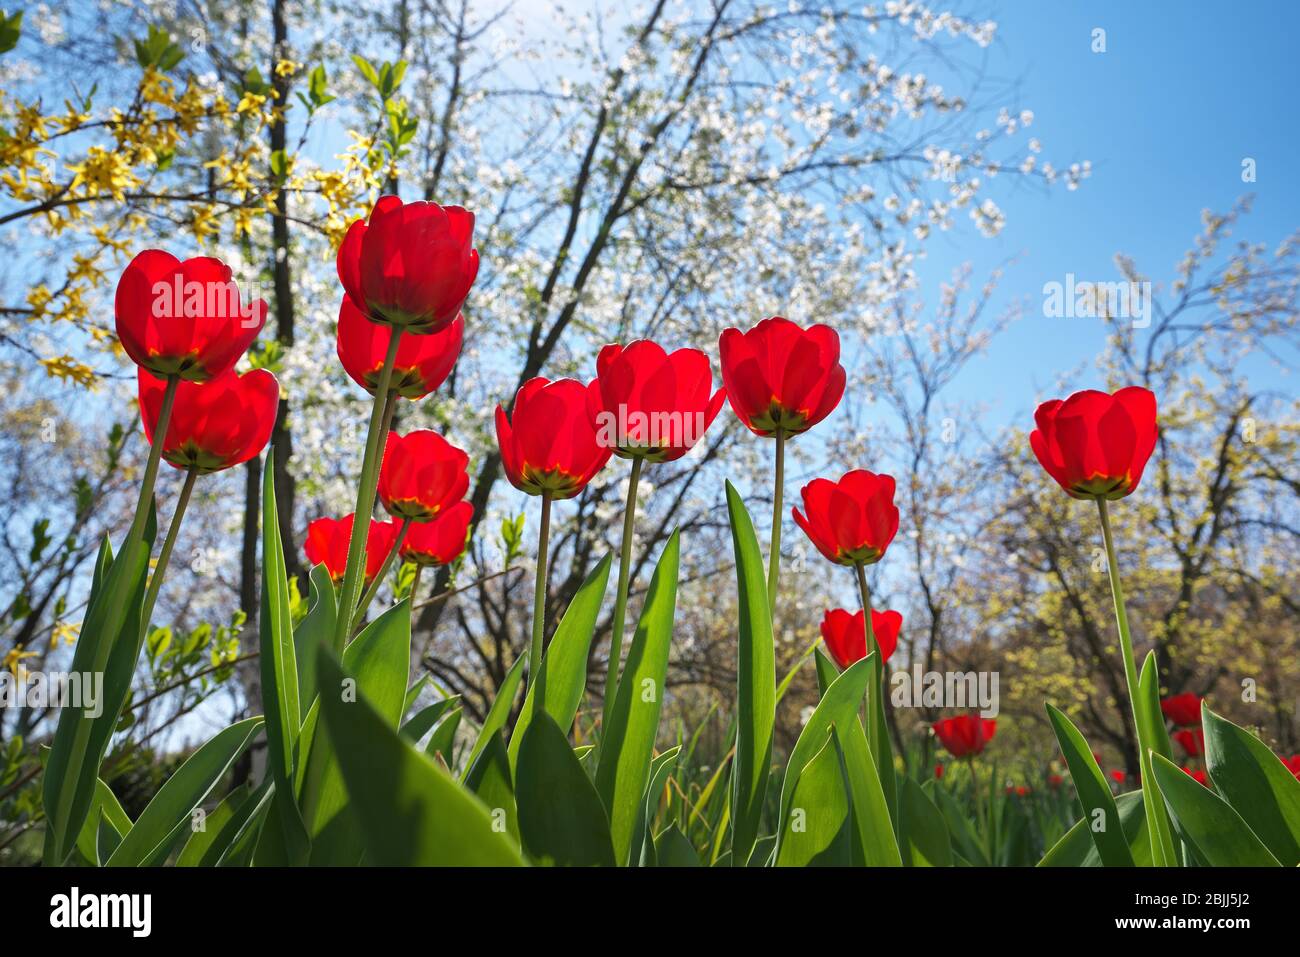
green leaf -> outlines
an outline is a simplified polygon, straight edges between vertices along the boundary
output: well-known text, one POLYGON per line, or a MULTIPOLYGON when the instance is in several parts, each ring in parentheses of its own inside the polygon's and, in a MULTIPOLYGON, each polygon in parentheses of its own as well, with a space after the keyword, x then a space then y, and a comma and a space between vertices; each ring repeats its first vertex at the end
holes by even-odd
POLYGON ((442 716, 452 707, 459 704, 461 700, 460 695, 454 695, 434 703, 423 709, 403 724, 400 731, 401 736, 413 744, 417 744, 435 725, 442 716))
POLYGON ((702 866, 698 855, 688 839, 675 824, 671 824, 655 840, 656 867, 698 867, 702 866))
POLYGON ((483 723, 466 763, 467 769, 473 765, 492 734, 504 727, 510 715, 516 695, 522 679, 528 655, 524 653, 515 660, 506 674, 483 723))
POLYGON ((808 763, 800 769, 782 820, 781 835, 777 845, 776 866, 846 866, 852 863, 853 826, 837 732, 832 728, 825 734, 820 748, 808 763))
POLYGON ((1109 786, 1086 740, 1066 715, 1047 702, 1045 707, 1069 769, 1084 815, 1084 820, 1105 866, 1118 867, 1130 867, 1134 865, 1117 807, 1109 786))
MULTIPOLYGON (((1099 867, 1103 866, 1090 832, 1090 822, 1086 819, 1081 819, 1062 836, 1036 866, 1043 867, 1099 867)), ((1151 847, 1146 826, 1143 799, 1140 790, 1117 795, 1116 802, 1122 828, 1125 834, 1134 863, 1140 867, 1151 866, 1151 847)))
POLYGON ((1152 771, 1178 836, 1209 866, 1278 866, 1279 862, 1231 806, 1214 792, 1199 783, 1163 756, 1152 755, 1152 771))
POLYGON ((221 731, 187 759, 159 790, 107 861, 106 866, 155 866, 163 863, 171 849, 190 823, 190 816, 226 773, 263 724, 261 716, 243 720, 221 731))
POLYGON ((21 36, 21 27, 23 14, 21 10, 11 15, 4 11, 0 11, 0 54, 8 52, 16 46, 21 36))
POLYGON ((771 619, 768 606, 766 572, 751 519, 738 493, 728 480, 726 492, 737 574, 739 612, 737 658, 737 731, 732 777, 732 863, 741 867, 749 859, 759 834, 771 765, 776 696, 775 655, 771 619))
POLYGON ((826 737, 832 726, 845 727, 857 719, 857 712, 863 701, 872 668, 874 652, 843 671, 830 685, 802 730, 789 757, 781 786, 778 821, 782 822, 777 846, 779 858, 781 842, 784 838, 791 801, 800 770, 811 761, 815 754, 825 746, 826 737))
MULTIPOLYGON (((855 862, 871 866, 902 866, 902 858, 886 791, 879 777, 877 765, 873 758, 862 723, 855 713, 845 725, 836 725, 852 808, 855 831, 855 862)), ((891 763, 889 774, 894 774, 891 763)))
POLYGON ((336 621, 337 609, 337 598, 335 589, 327 567, 323 563, 313 567, 309 575, 309 610, 294 632, 294 643, 298 680, 298 691, 301 717, 304 721, 316 694, 317 689, 314 668, 316 649, 321 642, 331 642, 336 621))
POLYGON ((516 771, 516 789, 519 829, 524 847, 533 860, 564 866, 615 865, 615 851, 604 806, 590 780, 575 756, 565 734, 544 710, 536 714, 521 742, 516 771))
POLYGON ((634 849, 641 848, 640 865, 645 866, 654 864, 655 844, 649 838, 652 825, 659 806, 663 790, 681 752, 680 746, 674 746, 656 756, 652 762, 650 780, 638 819, 634 827, 632 845, 634 849))
POLYGON ((214 851, 214 846, 249 798, 255 791, 251 781, 232 791, 224 798, 212 812, 205 815, 200 829, 194 831, 184 845, 176 860, 176 865, 182 867, 200 866, 206 857, 214 851))
POLYGON ((490 739, 466 774, 465 786, 477 795, 492 815, 494 822, 503 821, 505 830, 516 844, 520 841, 510 762, 502 733, 498 731, 490 739))
POLYGON ((664 693, 675 609, 679 551, 679 533, 675 530, 668 540, 654 572, 602 740, 595 786, 608 812, 616 860, 621 864, 628 863, 637 813, 647 785, 664 693))
POLYGON ((1300 864, 1300 782, 1271 750, 1249 732, 1216 714, 1203 704, 1202 715, 1206 747, 1206 767, 1216 789, 1283 866, 1294 867, 1300 864))
POLYGON ((903 864, 910 867, 948 867, 954 865, 948 829, 942 814, 920 785, 909 776, 904 775, 899 778, 899 808, 900 852, 903 864))
MULTIPOLYGON (((334 699, 349 703, 362 696, 392 730, 397 730, 405 700, 410 655, 411 627, 409 599, 404 599, 372 622, 344 649, 343 666, 349 675, 355 675, 355 684, 319 685, 319 700, 334 699)), ((298 799, 312 840, 311 864, 356 865, 362 852, 362 834, 347 805, 347 795, 340 763, 332 745, 333 736, 318 733, 313 734, 298 799)), ((318 645, 318 654, 326 645, 318 645)))
POLYGON ((544 708, 561 728, 572 727, 585 687, 589 654, 597 619, 607 586, 612 557, 606 555, 586 578, 566 610, 544 654, 537 681, 531 682, 510 740, 509 752, 512 768, 516 762, 520 744, 536 708, 535 691, 540 686, 545 696, 544 708))
POLYGON ((261 689, 263 710, 266 716, 267 758, 279 797, 274 805, 288 864, 301 865, 307 862, 310 851, 309 836, 296 802, 292 800, 296 747, 303 716, 299 701, 298 677, 288 584, 275 495, 274 451, 268 451, 263 474, 262 501, 262 590, 259 620, 261 689))
POLYGON ((449 713, 434 730, 424 749, 426 754, 432 757, 440 754, 443 761, 449 769, 454 767, 454 748, 456 732, 460 724, 463 709, 457 708, 449 713))
MULTIPOLYGON (((1141 671, 1134 704, 1139 740, 1147 748, 1167 759, 1172 759, 1172 749, 1160 703, 1158 668, 1154 651, 1146 656, 1141 671)), ((1158 866, 1176 866, 1180 859, 1166 808, 1155 788, 1144 790, 1147 820, 1151 825, 1152 856, 1158 866)), ((1151 760, 1146 752, 1139 754, 1142 775, 1149 776, 1151 760)))
MULTIPOLYGON (((332 743, 363 840, 366 863, 384 866, 509 866, 523 863, 506 835, 496 832, 487 809, 444 771, 401 739, 388 715, 381 714, 362 694, 349 703, 336 693, 323 693, 320 698, 324 730, 332 743)), ((317 668, 322 690, 341 688, 348 675, 326 647, 318 648, 317 668)))
MULTIPOLYGON (((44 859, 47 866, 62 864, 71 852, 92 804, 101 763, 130 690, 144 636, 141 615, 149 558, 157 532, 156 510, 151 506, 141 541, 124 543, 123 549, 104 570, 98 586, 90 598, 69 671, 79 674, 104 674, 97 716, 82 708, 62 708, 43 775, 43 804, 47 818, 44 859)), ((98 570, 110 553, 105 543, 100 549, 98 570)))
POLYGON ((89 866, 100 866, 120 843, 121 839, 133 826, 130 818, 120 804, 116 796, 102 779, 97 779, 92 806, 77 841, 77 850, 89 866))

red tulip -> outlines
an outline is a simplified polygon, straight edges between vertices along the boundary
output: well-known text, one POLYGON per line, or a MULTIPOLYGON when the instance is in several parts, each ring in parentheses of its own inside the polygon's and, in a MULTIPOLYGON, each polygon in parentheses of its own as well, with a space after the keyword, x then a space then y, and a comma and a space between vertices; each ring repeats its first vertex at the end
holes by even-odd
POLYGON ((1057 790, 1063 785, 1063 779, 1061 775, 1052 773, 1047 776, 1047 785, 1053 790, 1057 790))
POLYGON ((1111 778, 1117 783, 1115 784, 1122 786, 1125 781, 1127 776, 1124 770, 1117 769, 1111 771, 1110 774, 1111 778))
POLYGON ((1073 497, 1115 499, 1130 495, 1137 487, 1157 439, 1156 398, 1150 391, 1140 387, 1127 387, 1111 395, 1093 390, 1077 392, 1065 400, 1051 400, 1040 405, 1034 415, 1038 427, 1030 436, 1031 447, 1044 469, 1073 497))
POLYGON ((821 553, 829 560, 843 565, 870 564, 880 560, 897 532, 900 514, 893 502, 895 482, 892 476, 855 469, 844 475, 838 483, 825 479, 816 479, 801 489, 806 517, 796 507, 792 509, 794 519, 821 553))
POLYGON ((338 276, 350 300, 373 321, 422 334, 436 333, 451 324, 459 313, 477 275, 479 258, 472 244, 474 214, 460 207, 418 202, 404 204, 397 196, 381 196, 368 219, 352 223, 339 250, 337 262, 338 276))
POLYGON ((1192 769, 1185 766, 1181 769, 1198 782, 1208 788, 1210 784, 1207 772, 1201 769, 1192 769))
POLYGON ((243 305, 230 268, 216 258, 200 257, 182 261, 161 250, 145 250, 136 256, 123 272, 114 296, 116 333, 126 353, 137 365, 163 377, 175 375, 186 381, 205 382, 234 367, 264 326, 267 312, 266 303, 259 299, 243 305))
MULTIPOLYGON (((404 335, 399 343, 389 387, 404 399, 420 399, 436 390, 446 379, 460 354, 463 340, 464 320, 459 314, 447 327, 438 332, 422 335, 404 335)), ((337 353, 344 368, 352 379, 372 394, 377 390, 392 331, 389 327, 370 321, 345 295, 340 308, 337 332, 337 353)))
POLYGON ((712 423, 724 401, 725 390, 712 391, 712 374, 706 353, 685 347, 670 354, 652 340, 638 340, 625 347, 616 344, 606 345, 597 357, 598 389, 594 396, 602 443, 626 459, 641 456, 656 462, 676 460, 686 454, 712 423))
MULTIPOLYGON (((349 514, 341 519, 321 518, 309 523, 305 545, 306 556, 312 565, 325 564, 331 576, 337 584, 343 577, 346 567, 348 550, 355 516, 349 514)), ((378 573, 397 540, 401 528, 396 523, 371 520, 367 534, 365 578, 368 583, 378 573)))
POLYGON ((936 764, 934 770, 934 775, 936 779, 941 779, 944 775, 944 768, 942 764, 936 764))
POLYGON ((400 557, 421 566, 446 565, 456 560, 466 549, 468 528, 473 510, 469 502, 461 501, 443 510, 432 521, 412 523, 399 551, 400 557))
POLYGON ((1032 791, 1027 786, 1021 785, 1007 785, 1005 790, 1008 796, 1025 797, 1029 795, 1032 791))
MULTIPOLYGON (((832 658, 841 669, 845 668, 866 656, 865 618, 861 609, 853 613, 843 609, 826 610, 821 626, 821 633, 832 658)), ((872 608, 872 624, 874 637, 879 647, 884 661, 888 661, 896 648, 898 635, 902 624, 902 617, 899 612, 890 610, 880 612, 872 608)))
POLYGON ((946 718, 934 723, 932 727, 943 746, 954 758, 960 758, 981 753, 987 743, 993 739, 996 729, 996 719, 986 719, 967 714, 946 718))
POLYGON ((1300 779, 1300 754, 1296 754, 1289 758, 1279 758, 1293 775, 1300 779))
MULTIPOLYGON (((273 374, 263 368, 239 375, 231 369, 204 383, 183 381, 178 384, 161 454, 172 465, 181 469, 193 468, 202 473, 214 472, 246 462, 259 454, 269 441, 276 418, 279 400, 279 385, 273 374)), ((139 403, 146 438, 152 445, 167 383, 141 368, 138 372, 139 403)))
POLYGON ((1191 692, 1187 692, 1161 700, 1161 709, 1165 716, 1177 726, 1186 727, 1199 725, 1201 720, 1201 697, 1191 692))
POLYGON ((1205 752, 1205 738, 1203 728, 1198 727, 1194 729, 1185 729, 1174 732, 1173 738, 1184 748, 1189 757, 1202 756, 1205 752))
POLYGON ((389 432, 381 466, 377 489, 378 495, 386 510, 393 516, 418 522, 428 522, 465 495, 469 482, 467 471, 468 455, 435 432, 428 430, 415 430, 404 436, 389 432))
POLYGON ((547 493, 557 500, 576 496, 604 466, 614 450, 600 445, 593 409, 599 401, 599 384, 595 381, 586 386, 572 378, 553 381, 538 377, 524 384, 517 393, 512 418, 499 406, 496 412, 497 435, 504 468, 511 483, 528 494, 539 495, 547 493))
POLYGON ((825 325, 812 325, 806 331, 784 317, 764 319, 746 333, 734 328, 725 329, 719 341, 723 382, 732 408, 743 423, 756 434, 769 437, 779 429, 785 436, 800 434, 820 422, 836 408, 845 390, 846 373, 839 361, 839 338, 834 329, 825 325))

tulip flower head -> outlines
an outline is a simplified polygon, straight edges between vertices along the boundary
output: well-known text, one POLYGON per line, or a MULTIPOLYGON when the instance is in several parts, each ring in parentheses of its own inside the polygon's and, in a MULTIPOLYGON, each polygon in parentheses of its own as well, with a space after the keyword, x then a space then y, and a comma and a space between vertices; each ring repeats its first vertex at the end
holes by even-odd
POLYGON ((837 482, 818 478, 802 488, 804 514, 796 506, 792 510, 794 520, 818 549, 828 560, 844 565, 873 564, 882 558, 898 529, 899 511, 893 502, 895 483, 893 477, 884 474, 878 475, 865 470, 855 470, 846 474, 837 482))
POLYGON ((1282 762, 1293 775, 1300 779, 1300 753, 1287 758, 1279 758, 1282 762))
POLYGON ((554 500, 575 497, 607 463, 614 450, 600 445, 594 411, 599 406, 599 384, 595 381, 586 386, 574 379, 548 380, 539 376, 524 384, 517 393, 512 416, 499 406, 496 412, 496 426, 503 467, 511 484, 531 495, 549 494, 554 500))
MULTIPOLYGON (((826 610, 820 627, 823 639, 832 658, 842 670, 866 656, 865 618, 861 609, 853 613, 843 609, 826 610)), ((902 615, 895 610, 879 611, 872 609, 873 635, 880 649, 883 661, 888 661, 896 648, 898 635, 902 624, 902 615)))
MULTIPOLYGON (((390 389, 403 398, 415 400, 434 392, 448 377, 460 353, 463 341, 464 319, 459 315, 441 331, 423 335, 404 335, 399 342, 390 381, 390 389)), ((393 331, 389 326, 372 322, 345 295, 340 308, 337 331, 337 353, 344 368, 352 379, 373 395, 378 388, 387 351, 393 331)))
POLYGON ((712 390, 712 373, 707 355, 699 350, 685 348, 669 353, 652 340, 638 340, 625 347, 615 344, 604 346, 597 357, 597 389, 592 397, 601 444, 624 458, 642 457, 655 462, 672 461, 682 457, 705 434, 725 400, 725 389, 712 390))
POLYGON ((468 529, 473 510, 469 502, 461 501, 443 510, 432 521, 412 523, 398 553, 401 559, 422 566, 436 566, 452 564, 466 549, 468 529))
POLYGON ((1037 428, 1030 436, 1031 446, 1043 469, 1074 498, 1115 500, 1129 495, 1137 488, 1146 464, 1155 446, 1157 435, 1155 395, 1142 387, 1127 387, 1111 395, 1093 390, 1077 392, 1064 400, 1051 400, 1040 405, 1034 414, 1037 428))
POLYGON ((1201 724, 1201 697, 1191 692, 1181 694, 1162 699, 1160 707, 1165 717, 1180 727, 1192 727, 1201 724))
POLYGON ((465 496, 469 482, 467 471, 468 455, 448 442, 437 433, 429 430, 415 430, 404 436, 389 432, 380 471, 377 489, 379 498, 390 515, 418 523, 430 521, 465 496))
POLYGON ((218 259, 202 257, 181 261, 161 250, 146 250, 138 254, 124 270, 116 290, 114 307, 116 332, 125 352, 138 366, 164 378, 174 375, 185 381, 204 382, 232 369, 262 329, 268 310, 262 299, 243 304, 230 268, 218 259))
POLYGON ((1190 758, 1205 755, 1205 737, 1203 728, 1197 727, 1178 730, 1172 736, 1182 747, 1190 758))
POLYGON ((962 758, 979 754, 984 750, 986 744, 994 737, 996 729, 996 719, 985 719, 974 715, 964 714, 954 717, 946 718, 934 723, 932 729, 945 749, 955 758, 962 758))
POLYGON ((735 328, 725 329, 719 341, 723 382, 732 408, 743 423, 758 436, 774 436, 779 430, 785 437, 802 433, 823 420, 835 409, 843 395, 847 375, 840 361, 839 335, 830 326, 814 324, 805 330, 790 320, 778 316, 763 320, 745 333, 735 328))
POLYGON ((456 319, 477 275, 479 257, 473 246, 474 214, 458 206, 442 207, 430 202, 403 203, 397 196, 388 195, 378 199, 368 219, 352 223, 336 256, 338 274, 349 300, 371 320, 421 335, 442 331, 456 319))
POLYGON ((1199 783, 1208 788, 1210 787, 1210 783, 1208 775, 1206 771, 1202 769, 1193 769, 1184 765, 1181 769, 1199 783))
MULTIPOLYGON (((264 368, 238 375, 230 369, 206 382, 181 381, 178 385, 161 452, 163 459, 178 469, 194 469, 200 473, 216 472, 246 462, 259 454, 269 441, 276 418, 279 400, 279 385, 273 374, 264 368)), ((165 381, 140 368, 138 372, 139 405, 146 438, 152 444, 166 389, 165 381)))
MULTIPOLYGON (((319 518, 309 523, 304 551, 312 566, 324 564, 336 584, 343 578, 346 568, 348 551, 355 515, 349 514, 341 519, 319 518)), ((366 546, 365 580, 369 582, 380 570, 397 540, 400 528, 396 523, 371 520, 367 533, 366 546)))
POLYGON ((1115 769, 1110 772, 1111 777, 1117 785, 1122 787, 1126 781, 1127 775, 1125 771, 1121 769, 1115 769))

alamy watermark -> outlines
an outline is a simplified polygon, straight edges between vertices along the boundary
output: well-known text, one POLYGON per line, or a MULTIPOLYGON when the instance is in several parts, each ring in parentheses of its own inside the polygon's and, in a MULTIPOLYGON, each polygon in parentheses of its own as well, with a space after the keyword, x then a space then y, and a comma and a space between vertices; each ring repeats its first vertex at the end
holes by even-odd
POLYGON ((23 669, 18 675, 8 671, 0 672, 0 707, 13 708, 80 708, 87 718, 97 718, 103 713, 103 672, 42 672, 23 669))
POLYGON ((603 448, 690 448, 705 434, 707 426, 705 412, 657 411, 651 414, 640 410, 629 411, 625 404, 620 404, 615 411, 603 410, 596 414, 597 444, 603 448))
POLYGON ((157 281, 152 288, 152 316, 158 319, 185 318, 235 318, 246 328, 256 325, 259 318, 259 299, 253 293, 258 283, 245 284, 243 297, 236 281, 206 281, 186 280, 178 273, 170 278, 157 281))
POLYGON ((1066 273, 1065 282, 1049 281, 1043 285, 1043 315, 1048 318, 1102 318, 1130 320, 1134 328, 1146 328, 1150 325, 1152 313, 1152 284, 1148 281, 1093 282, 1076 280, 1075 273, 1066 273))
POLYGON ((996 718, 999 713, 999 689, 1000 677, 998 672, 948 672, 924 671, 918 662, 910 671, 897 671, 890 677, 892 705, 897 708, 949 708, 962 709, 977 708, 982 718, 996 718))

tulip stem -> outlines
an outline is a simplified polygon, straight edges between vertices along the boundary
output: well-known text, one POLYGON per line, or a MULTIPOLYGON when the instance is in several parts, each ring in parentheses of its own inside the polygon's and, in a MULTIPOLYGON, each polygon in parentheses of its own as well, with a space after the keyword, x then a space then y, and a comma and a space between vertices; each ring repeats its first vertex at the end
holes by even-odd
POLYGON ((398 536, 380 568, 364 594, 354 615, 350 633, 355 634, 362 626, 367 608, 375 598, 399 551, 407 535, 412 519, 404 518, 398 536))
POLYGON ((121 552, 126 552, 129 545, 137 543, 142 539, 149 517, 163 449, 173 407, 180 380, 178 376, 172 374, 167 379, 158 418, 153 430, 154 440, 151 444, 134 518, 121 552))
POLYGON ((538 681, 535 691, 534 708, 542 708, 544 704, 544 686, 541 682, 544 634, 551 504, 551 492, 542 492, 537 558, 537 563, 531 641, 529 656, 527 685, 530 689, 538 681))
POLYGON ((423 566, 422 564, 416 564, 409 595, 410 601, 414 609, 423 566))
POLYGON ((1171 865, 1177 864, 1177 856, 1163 806, 1148 784, 1153 780, 1149 747, 1153 744, 1147 741, 1143 730, 1138 701, 1139 678, 1136 666, 1126 608, 1109 518, 1106 498, 1097 497, 1111 588, 1139 754, 1139 763, 1142 776, 1144 801, 1148 817, 1154 863, 1171 865))
POLYGON ((779 563, 783 501, 784 469, 784 452, 785 436, 782 429, 777 428, 774 434, 776 443, 775 452, 774 501, 769 555, 768 592, 769 614, 774 617, 779 575, 779 563))
POLYGON ((865 636, 864 655, 876 654, 868 684, 870 696, 866 704, 867 732, 869 747, 874 756, 878 748, 880 730, 878 719, 879 712, 875 705, 875 696, 882 693, 883 664, 874 633, 870 592, 864 564, 856 562, 855 569, 863 611, 865 636))
POLYGON ((630 572, 639 479, 644 460, 641 455, 633 459, 629 482, 623 527, 616 599, 613 612, 610 651, 603 714, 602 726, 607 726, 619 682, 619 674, 626 615, 626 608, 630 584, 630 572))
POLYGON ((402 330, 393 327, 375 395, 364 453, 346 565, 341 590, 333 645, 336 653, 341 654, 348 640, 354 613, 361 593, 364 571, 366 540, 374 505, 385 413, 389 405, 389 390, 402 330))
POLYGON ((187 471, 172 519, 162 546, 157 563, 149 582, 140 617, 140 629, 147 631, 151 617, 178 534, 198 473, 197 468, 191 466, 187 471))

